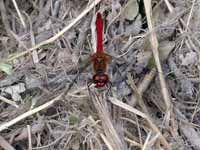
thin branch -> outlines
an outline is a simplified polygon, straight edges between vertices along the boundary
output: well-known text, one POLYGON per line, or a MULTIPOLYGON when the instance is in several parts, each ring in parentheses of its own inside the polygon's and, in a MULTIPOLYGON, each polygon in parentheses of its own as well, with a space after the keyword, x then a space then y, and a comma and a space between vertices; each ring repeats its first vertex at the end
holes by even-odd
POLYGON ((19 107, 16 102, 15 102, 4 97, 0 95, 0 101, 2 101, 13 106, 17 108, 19 108, 19 107))
POLYGON ((161 90, 166 107, 166 111, 168 115, 167 117, 168 119, 166 120, 169 120, 169 114, 171 107, 171 103, 169 93, 166 85, 165 78, 164 78, 162 69, 159 57, 158 44, 158 40, 155 32, 153 28, 152 18, 151 1, 152 0, 144 0, 145 9, 147 20, 149 30, 150 34, 150 38, 152 49, 153 54, 156 65, 157 68, 160 81, 161 90))
MULTIPOLYGON (((35 46, 36 42, 35 44, 35 38, 33 29, 32 25, 32 21, 29 15, 25 13, 26 17, 27 16, 30 26, 30 34, 31 42, 32 46, 35 46)), ((39 59, 38 54, 36 50, 35 49, 32 53, 33 62, 36 63, 40 62, 39 61, 39 59)))
POLYGON ((0 147, 4 149, 5 150, 17 150, 12 146, 11 146, 9 142, 5 140, 1 135, 0 137, 0 147))
POLYGON ((125 146, 117 131, 114 126, 114 125, 111 120, 111 119, 107 106, 107 102, 104 95, 106 93, 97 93, 94 88, 94 90, 89 89, 89 92, 92 102, 93 103, 95 108, 102 123, 103 129, 106 136, 107 141, 103 141, 108 143, 106 143, 107 146, 109 142, 110 147, 112 147, 112 149, 117 150, 125 150, 126 148, 126 144, 125 146))
POLYGON ((29 150, 32 150, 32 142, 31 133, 31 129, 30 125, 27 125, 27 128, 28 138, 29 150))
POLYGON ((142 150, 146 150, 151 136, 151 132, 150 131, 147 137, 143 146, 142 150))
POLYGON ((168 0, 164 0, 170 12, 172 12, 173 11, 173 7, 168 0))
POLYGON ((26 25, 23 18, 21 13, 15 0, 12 0, 14 6, 16 10, 22 24, 25 29, 26 27, 26 25))
POLYGON ((191 18, 193 13, 194 7, 196 0, 193 0, 191 9, 188 17, 186 25, 185 32, 187 32, 191 18))
POLYGON ((108 140, 104 134, 100 134, 101 137, 104 142, 107 146, 109 150, 114 150, 110 144, 108 140))

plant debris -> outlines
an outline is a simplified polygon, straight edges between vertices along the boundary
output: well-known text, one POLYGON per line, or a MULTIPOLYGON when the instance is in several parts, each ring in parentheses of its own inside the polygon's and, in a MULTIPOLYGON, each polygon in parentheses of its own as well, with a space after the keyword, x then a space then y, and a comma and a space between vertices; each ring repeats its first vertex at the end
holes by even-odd
POLYGON ((0 0, 0 7, 0 88, 0 148, 12 150, 30 149, 57 150, 84 150, 88 149, 95 150, 111 149, 128 150, 142 149, 193 150, 200 150, 199 134, 200 114, 199 108, 200 92, 200 41, 200 36, 198 31, 200 27, 199 18, 199 2, 195 0, 190 1, 172 0, 159 1, 155 0, 150 1, 134 0, 92 0, 27 0, 18 0, 6 1, 0 0), (97 12, 101 12, 104 20, 104 34, 103 45, 104 49, 112 58, 112 62, 108 66, 108 73, 111 83, 103 89, 97 89, 89 85, 92 78, 93 72, 89 57, 95 51, 96 43, 96 33, 94 20, 97 12))

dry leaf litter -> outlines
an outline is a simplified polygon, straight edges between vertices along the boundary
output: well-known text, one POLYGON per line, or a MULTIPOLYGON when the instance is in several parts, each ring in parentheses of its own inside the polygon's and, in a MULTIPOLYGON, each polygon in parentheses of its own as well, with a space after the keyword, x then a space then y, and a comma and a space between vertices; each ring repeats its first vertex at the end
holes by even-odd
POLYGON ((150 6, 152 10, 151 19, 155 33, 159 43, 158 48, 162 70, 169 94, 171 107, 166 116, 167 109, 162 92, 155 61, 153 56, 147 17, 146 18, 144 0, 96 0, 92 1, 82 0, 20 0, 6 1, 0 0, 0 6, 1 17, 0 22, 0 130, 0 149, 13 150, 41 149, 46 150, 123 150, 135 150, 139 149, 154 150, 166 149, 179 150, 200 150, 200 144, 200 116, 199 109, 200 95, 199 91, 200 87, 200 37, 199 32, 200 26, 199 17, 200 0, 175 0, 151 1, 150 6), (92 67, 87 60, 88 56, 94 52, 95 43, 94 20, 96 11, 102 12, 104 19, 104 50, 114 58, 108 68, 108 73, 112 83, 111 87, 103 91, 96 90, 92 85, 88 90, 87 83, 93 76, 92 67), (51 38, 73 23, 80 15, 84 15, 65 32, 54 39, 31 50, 31 48, 51 38))

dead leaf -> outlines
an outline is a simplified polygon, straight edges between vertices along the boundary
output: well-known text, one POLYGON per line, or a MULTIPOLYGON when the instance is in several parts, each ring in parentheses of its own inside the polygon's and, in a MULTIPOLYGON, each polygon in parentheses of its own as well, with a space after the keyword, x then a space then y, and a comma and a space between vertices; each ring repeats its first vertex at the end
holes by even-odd
POLYGON ((138 5, 137 0, 129 0, 125 6, 122 14, 125 19, 130 20, 134 20, 138 13, 139 9, 138 5))
POLYGON ((125 33, 128 35, 132 34, 133 35, 138 35, 141 30, 142 25, 141 16, 142 15, 138 15, 134 21, 133 22, 133 23, 125 25, 125 33))
MULTIPOLYGON (((150 51, 142 51, 138 53, 137 56, 137 63, 135 67, 136 74, 137 73, 141 73, 142 71, 146 66, 149 67, 149 61, 152 57, 153 59, 152 52, 150 51)), ((155 64, 154 62, 153 64, 155 64)))
POLYGON ((197 63, 198 60, 197 55, 195 52, 191 51, 192 52, 187 53, 185 57, 182 55, 179 56, 179 58, 180 58, 182 62, 181 64, 182 66, 195 65, 193 64, 197 63))
POLYGON ((67 64, 72 63, 73 60, 76 59, 76 62, 78 60, 77 56, 76 58, 73 58, 73 54, 72 56, 70 52, 68 49, 60 49, 58 52, 58 54, 57 59, 59 64, 67 64))
POLYGON ((119 1, 112 1, 112 13, 110 14, 115 15, 117 15, 117 9, 118 11, 121 7, 121 3, 120 5, 119 1))
POLYGON ((1 41, 3 45, 7 45, 9 38, 6 36, 2 36, 1 38, 0 36, 0 41, 1 41))
POLYGON ((27 89, 31 89, 39 87, 41 87, 42 82, 38 79, 38 78, 31 74, 27 74, 26 76, 25 74, 25 81, 26 87, 27 89))
MULTIPOLYGON (((170 53, 173 49, 175 46, 175 42, 171 41, 163 41, 159 43, 159 52, 160 60, 161 62, 166 60, 168 57, 170 53)), ((148 59, 148 63, 147 67, 150 68, 151 68, 155 67, 155 63, 152 53, 151 49, 150 51, 151 46, 149 40, 150 39, 146 39, 144 45, 144 47, 145 53, 148 53, 146 54, 145 55, 149 54, 148 55, 150 56, 146 57, 146 59, 148 59)), ((145 57, 143 58, 144 60, 145 57)))
POLYGON ((20 94, 21 93, 25 91, 25 87, 24 83, 19 83, 19 84, 11 86, 5 88, 1 88, 2 92, 3 92, 7 93, 11 95, 13 100, 16 101, 21 101, 22 100, 20 94))
POLYGON ((165 61, 168 57, 170 53, 174 48, 175 46, 175 42, 171 41, 162 41, 164 42, 160 42, 159 47, 159 51, 160 59, 161 61, 165 61))
POLYGON ((2 71, 8 75, 11 75, 12 73, 12 66, 8 64, 2 63, 0 63, 0 71, 2 71))

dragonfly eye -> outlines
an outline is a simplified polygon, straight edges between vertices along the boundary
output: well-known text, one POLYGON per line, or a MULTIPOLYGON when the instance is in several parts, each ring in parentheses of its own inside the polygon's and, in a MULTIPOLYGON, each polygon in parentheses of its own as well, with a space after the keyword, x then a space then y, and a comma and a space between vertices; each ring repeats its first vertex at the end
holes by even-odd
POLYGON ((96 59, 97 57, 97 56, 93 54, 94 55, 90 55, 90 57, 92 61, 96 59))
POLYGON ((105 83, 97 82, 95 86, 97 88, 104 87, 105 83))
POLYGON ((106 84, 107 83, 109 79, 108 80, 108 75, 104 74, 97 74, 93 76, 93 79, 94 83, 105 83, 106 84))
POLYGON ((98 58, 95 60, 99 63, 102 62, 102 58, 98 58))

